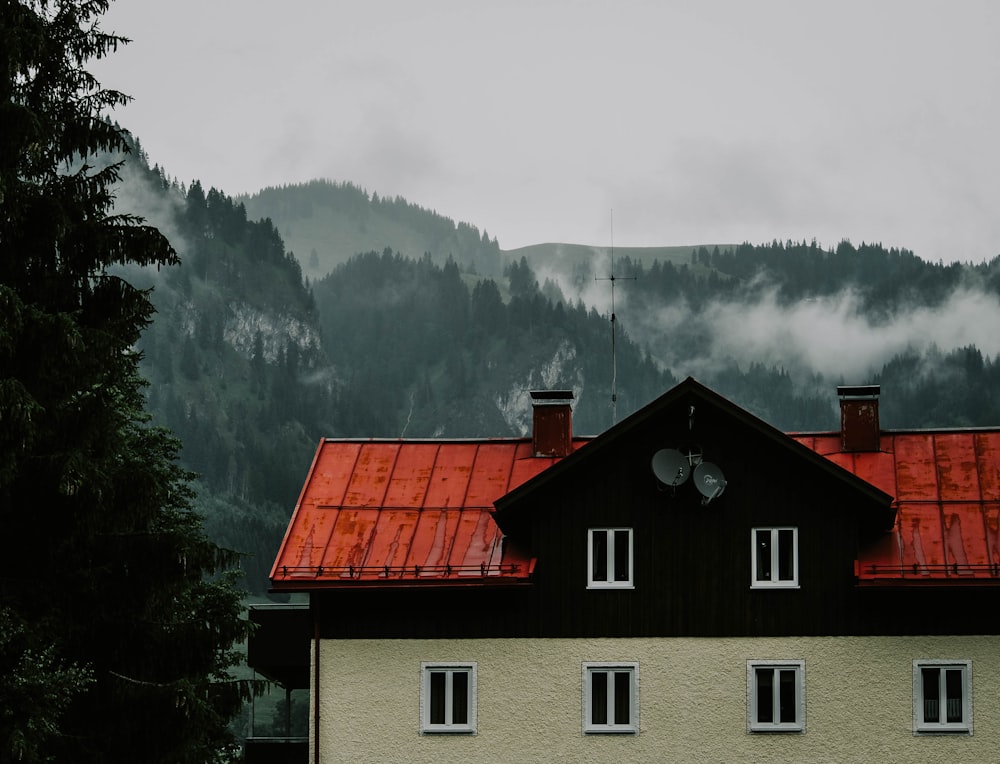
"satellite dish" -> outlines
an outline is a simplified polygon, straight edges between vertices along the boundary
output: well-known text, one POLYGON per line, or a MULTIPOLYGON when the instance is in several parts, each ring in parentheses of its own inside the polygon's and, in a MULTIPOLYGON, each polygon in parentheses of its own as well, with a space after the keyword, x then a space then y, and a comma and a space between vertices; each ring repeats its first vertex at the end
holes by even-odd
POLYGON ((669 486, 675 487, 684 483, 690 475, 691 468, 688 458, 676 449, 660 449, 652 457, 652 469, 657 479, 662 483, 669 486))
POLYGON ((702 462, 694 469, 694 479, 696 488, 703 495, 702 504, 707 504, 722 494, 727 484, 722 470, 716 465, 709 462, 702 462))

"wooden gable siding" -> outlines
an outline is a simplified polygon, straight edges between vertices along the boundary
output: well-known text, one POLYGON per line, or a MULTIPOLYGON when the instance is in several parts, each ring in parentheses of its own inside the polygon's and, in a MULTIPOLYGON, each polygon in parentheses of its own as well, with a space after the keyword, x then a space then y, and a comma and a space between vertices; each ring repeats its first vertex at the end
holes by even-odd
POLYGON ((833 633, 848 619, 859 530, 857 496, 844 485, 813 469, 792 451, 761 439, 755 431, 707 409, 695 412, 695 428, 689 432, 685 406, 674 420, 651 422, 569 480, 549 485, 537 496, 532 531, 533 552, 537 557, 538 631, 559 637, 569 632, 583 636, 812 634, 833 633), (798 528, 799 589, 751 590, 751 529, 760 526, 793 526, 798 528), (633 527, 635 590, 587 590, 586 585, 587 529, 597 527, 633 527), (724 494, 705 506, 691 479, 675 489, 663 487, 651 473, 651 458, 659 448, 679 446, 695 440, 705 459, 721 467, 728 482, 724 494))

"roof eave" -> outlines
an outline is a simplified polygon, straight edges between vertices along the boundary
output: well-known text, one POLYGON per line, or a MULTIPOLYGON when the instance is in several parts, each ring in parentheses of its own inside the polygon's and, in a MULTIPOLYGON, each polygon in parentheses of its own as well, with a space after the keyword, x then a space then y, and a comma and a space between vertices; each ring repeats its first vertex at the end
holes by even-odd
POLYGON ((532 586, 535 582, 530 578, 477 578, 468 580, 456 579, 429 579, 425 580, 409 579, 390 581, 383 579, 342 581, 321 580, 288 582, 282 581, 272 581, 268 592, 275 593, 307 593, 321 591, 369 589, 424 589, 496 588, 501 589, 532 586))

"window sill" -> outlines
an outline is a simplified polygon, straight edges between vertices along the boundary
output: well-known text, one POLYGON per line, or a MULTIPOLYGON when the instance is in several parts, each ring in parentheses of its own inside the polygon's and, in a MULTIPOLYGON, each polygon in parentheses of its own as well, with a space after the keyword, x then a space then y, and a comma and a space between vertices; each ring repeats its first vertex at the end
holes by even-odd
POLYGON ((616 583, 612 584, 604 583, 588 583, 586 588, 589 590, 631 590, 635 589, 635 585, 631 583, 616 583))
POLYGON ((798 583, 752 583, 750 587, 753 590, 796 590, 801 588, 798 583))
POLYGON ((628 727, 587 728, 583 731, 585 735, 638 735, 638 730, 630 726, 628 727))
POLYGON ((419 730, 421 735, 475 735, 477 731, 473 728, 467 727, 454 727, 450 728, 427 728, 419 730))
POLYGON ((804 734, 805 730, 803 725, 795 724, 797 725, 751 726, 747 731, 752 734, 804 734))
POLYGON ((950 727, 944 726, 936 727, 927 726, 914 729, 914 736, 970 736, 974 733, 970 727, 950 727))

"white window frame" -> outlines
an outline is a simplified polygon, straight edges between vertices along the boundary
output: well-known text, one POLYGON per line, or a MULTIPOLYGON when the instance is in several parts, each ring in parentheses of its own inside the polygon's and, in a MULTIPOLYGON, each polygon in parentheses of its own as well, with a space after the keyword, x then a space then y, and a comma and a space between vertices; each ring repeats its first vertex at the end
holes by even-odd
POLYGON ((621 527, 588 528, 587 543, 587 588, 607 588, 634 589, 634 534, 632 528, 621 527), (615 552, 613 540, 614 534, 620 532, 628 532, 628 575, 627 580, 615 580, 615 552), (594 579, 594 540, 595 534, 606 534, 606 579, 594 579))
POLYGON ((764 526, 751 528, 751 552, 750 556, 751 574, 751 588, 799 588, 799 582, 798 576, 799 570, 798 530, 795 526, 764 526), (780 574, 780 538, 783 531, 792 531, 792 579, 777 578, 780 574), (769 550, 770 554, 770 578, 759 578, 757 566, 757 543, 758 533, 770 532, 769 550))
POLYGON ((601 734, 639 734, 639 664, 635 662, 585 662, 582 667, 583 703, 583 731, 584 735, 601 734), (615 705, 614 680, 609 680, 608 684, 606 718, 611 721, 602 724, 593 722, 592 705, 592 680, 595 674, 613 675, 620 672, 627 672, 629 676, 629 723, 617 723, 613 722, 615 705))
MULTIPOLYGON (((806 728, 805 660, 747 660, 747 730, 751 733, 804 733, 806 728), (757 682, 758 670, 762 670, 776 672, 780 670, 793 670, 795 674, 794 688, 795 692, 794 706, 795 710, 795 720, 791 722, 780 722, 780 695, 775 691, 772 696, 772 722, 759 722, 757 682)), ((772 681, 772 687, 777 685, 772 681)))
POLYGON ((420 734, 475 734, 477 730, 477 662, 421 662, 420 694, 420 734), (468 675, 467 721, 463 723, 454 723, 451 718, 454 711, 452 700, 453 676, 457 673, 464 673, 468 675), (431 675, 436 672, 446 673, 445 688, 445 720, 444 724, 431 722, 431 675))
POLYGON ((913 659, 913 734, 973 734, 972 660, 951 660, 913 659), (945 671, 961 671, 962 689, 961 696, 963 721, 959 722, 925 721, 924 690, 924 680, 923 671, 926 667, 940 669, 938 693, 939 710, 942 697, 947 703, 945 671))

